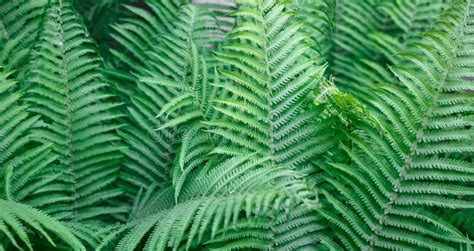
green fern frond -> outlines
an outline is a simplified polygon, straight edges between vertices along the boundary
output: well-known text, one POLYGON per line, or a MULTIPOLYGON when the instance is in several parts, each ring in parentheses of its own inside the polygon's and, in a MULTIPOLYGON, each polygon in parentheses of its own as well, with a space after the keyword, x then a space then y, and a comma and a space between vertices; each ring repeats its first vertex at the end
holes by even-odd
POLYGON ((51 145, 45 144, 42 145, 34 141, 29 131, 41 125, 39 116, 31 116, 26 110, 30 107, 24 103, 24 96, 23 92, 18 90, 18 83, 11 79, 12 73, 0 68, 0 98, 2 102, 0 109, 0 176, 2 187, 0 191, 0 197, 8 200, 21 201, 28 204, 33 205, 35 200, 41 200, 49 197, 45 193, 50 183, 57 181, 58 176, 55 169, 50 166, 56 160, 58 156, 51 153, 51 145))
POLYGON ((115 50, 111 51, 120 62, 119 69, 126 69, 138 73, 144 74, 146 70, 151 70, 156 74, 178 79, 182 76, 182 72, 187 58, 185 55, 189 53, 189 40, 193 40, 198 47, 203 49, 207 48, 211 37, 215 43, 217 38, 223 36, 223 31, 219 29, 218 20, 214 18, 211 11, 204 6, 193 4, 184 4, 183 1, 170 1, 156 1, 146 4, 150 8, 150 12, 143 10, 145 9, 130 6, 126 8, 137 18, 125 19, 118 24, 114 25, 114 31, 113 37, 124 49, 125 53, 120 51, 115 50))
MULTIPOLYGON (((201 120, 208 120, 212 115, 213 110, 211 108, 210 103, 215 97, 211 95, 217 92, 208 80, 208 68, 204 58, 198 55, 198 49, 191 40, 188 47, 190 51, 189 55, 185 56, 189 58, 185 68, 190 68, 185 72, 181 73, 182 75, 178 81, 172 80, 154 73, 148 75, 139 79, 140 84, 144 84, 153 88, 160 86, 165 90, 169 90, 176 94, 173 98, 167 101, 162 107, 156 117, 165 117, 164 123, 157 130, 162 130, 168 128, 175 128, 185 123, 191 124, 192 121, 201 120)), ((215 72, 215 81, 220 79, 215 72)))
POLYGON ((278 216, 266 215, 261 215, 255 218, 247 218, 239 219, 237 223, 233 224, 226 229, 219 232, 215 238, 207 243, 209 250, 236 250, 240 249, 265 250, 303 250, 324 249, 324 247, 318 243, 321 237, 320 231, 327 226, 320 224, 320 216, 317 215, 314 210, 309 210, 305 208, 299 208, 278 216))
POLYGON ((323 65, 334 47, 332 40, 333 33, 336 20, 334 20, 336 4, 340 4, 333 0, 322 0, 318 1, 306 0, 283 0, 280 2, 288 2, 288 7, 292 15, 292 17, 295 21, 303 24, 302 32, 303 32, 310 38, 308 42, 309 47, 308 54, 308 58, 318 59, 322 62, 317 63, 323 65))
POLYGON ((374 49, 379 53, 381 58, 377 60, 366 59, 362 60, 362 65, 357 67, 364 74, 356 80, 359 82, 374 83, 393 81, 393 77, 389 76, 390 72, 384 67, 386 65, 395 65, 409 63, 403 60, 398 54, 403 51, 412 51, 416 53, 417 49, 413 42, 420 40, 422 33, 431 27, 440 14, 449 7, 446 0, 427 1, 423 0, 417 1, 398 0, 393 2, 387 1, 382 3, 379 9, 384 15, 390 17, 390 25, 387 29, 391 31, 388 35, 379 31, 375 31, 369 36, 374 42, 374 49), (380 75, 376 77, 371 75, 369 72, 373 72, 380 75), (379 63, 377 67, 377 61, 380 62, 383 60, 385 61, 385 65, 379 63), (385 72, 381 69, 385 68, 385 72))
POLYGON ((215 147, 213 136, 208 133, 202 131, 206 129, 201 123, 197 123, 189 129, 185 131, 181 141, 181 145, 172 169, 172 180, 175 196, 175 200, 178 201, 183 187, 188 180, 193 171, 206 164, 215 164, 210 155, 215 147), (210 163, 206 162, 211 161, 210 163))
POLYGON ((113 0, 74 0, 73 2, 77 11, 82 17, 87 27, 87 29, 90 34, 97 42, 99 48, 100 54, 106 62, 111 61, 111 57, 109 49, 113 47, 113 42, 110 37, 113 30, 111 26, 114 23, 125 16, 126 9, 122 5, 128 4, 132 4, 134 0, 121 0, 117 1, 113 0))
POLYGON ((135 199, 132 209, 130 213, 128 221, 135 221, 133 220, 144 218, 162 210, 170 208, 174 206, 176 202, 174 198, 175 193, 173 187, 169 184, 165 184, 168 186, 164 186, 161 184, 153 184, 144 190, 140 190, 138 194, 135 199))
POLYGON ((91 218, 103 214, 107 214, 124 209, 110 207, 104 202, 120 195, 121 190, 110 187, 117 177, 120 161, 120 138, 114 131, 122 126, 114 120, 122 116, 115 108, 121 104, 111 101, 111 95, 105 91, 107 85, 103 76, 98 70, 101 66, 100 60, 96 53, 94 45, 85 30, 81 21, 73 9, 70 2, 61 0, 50 3, 37 46, 37 51, 28 74, 28 82, 30 87, 27 91, 27 100, 33 105, 28 109, 34 114, 41 115, 45 125, 34 130, 33 135, 39 140, 50 143, 54 151, 58 156, 57 168, 63 175, 48 193, 52 195, 48 201, 37 201, 36 206, 47 206, 46 211, 57 216, 79 220, 91 218))
POLYGON ((3 1, 0 4, 0 25, 3 29, 1 38, 6 42, 2 45, 0 59, 0 63, 8 70, 16 70, 18 75, 23 77, 27 63, 30 58, 31 52, 37 39, 39 30, 48 1, 44 0, 31 1, 25 0, 18 1, 3 1))
POLYGON ((224 140, 249 152, 258 152, 262 156, 272 156, 272 163, 291 166, 302 163, 319 151, 318 142, 311 140, 315 130, 308 122, 312 114, 302 110, 305 97, 315 85, 315 79, 321 72, 321 68, 313 66, 313 61, 302 61, 297 58, 306 51, 307 47, 303 42, 305 37, 299 30, 300 24, 288 24, 289 15, 284 12, 285 7, 272 1, 249 1, 232 15, 239 19, 234 30, 227 35, 227 43, 223 46, 224 50, 216 55, 218 60, 229 67, 220 69, 220 73, 232 82, 220 84, 220 88, 228 92, 230 98, 216 99, 215 103, 221 105, 214 108, 223 117, 206 123, 215 128, 210 131, 214 134, 221 136, 224 140))
POLYGON ((92 250, 99 246, 103 239, 106 238, 111 231, 114 231, 117 226, 116 224, 105 224, 101 222, 82 223, 76 222, 72 222, 64 222, 64 225, 80 240, 87 250, 92 250))
POLYGON ((30 231, 31 231, 45 239, 53 247, 57 246, 57 238, 66 244, 68 248, 76 250, 86 250, 79 240, 61 223, 38 210, 23 204, 7 201, 0 199, 0 239, 3 244, 10 243, 2 248, 16 248, 20 249, 27 248, 32 251, 35 247, 30 239, 31 235, 30 231))
POLYGON ((333 225, 339 239, 346 248, 363 249, 363 248, 416 249, 426 248, 444 250, 453 250, 470 242, 465 236, 438 216, 430 212, 428 208, 436 207, 459 208, 473 208, 474 205, 470 199, 474 191, 471 186, 473 166, 471 162, 456 159, 450 155, 457 152, 473 154, 472 115, 474 111, 473 95, 467 91, 470 85, 466 78, 471 73, 473 55, 471 47, 473 21, 469 17, 474 13, 471 1, 455 1, 450 8, 435 25, 436 28, 426 32, 423 41, 416 43, 420 53, 405 53, 404 58, 417 68, 392 67, 392 71, 399 78, 400 86, 390 85, 382 85, 377 95, 380 99, 373 102, 373 106, 382 114, 378 129, 372 123, 359 123, 359 132, 350 137, 352 144, 343 148, 351 158, 352 165, 336 164, 323 168, 333 176, 326 179, 340 193, 340 197, 324 192, 329 207, 318 211, 333 225))
MULTIPOLYGON (((206 242, 215 238, 234 225, 238 223, 239 219, 245 218, 249 219, 259 215, 272 215, 279 212, 283 215, 295 208, 303 207, 314 208, 314 193, 303 183, 279 183, 279 179, 292 179, 294 174, 283 172, 284 176, 278 175, 273 178, 273 182, 281 185, 269 186, 272 182, 259 182, 260 178, 246 178, 236 175, 247 168, 258 169, 262 162, 255 162, 247 157, 235 157, 223 163, 222 166, 210 171, 215 173, 215 175, 202 174, 192 179, 196 186, 202 186, 203 182, 210 184, 209 190, 200 192, 201 195, 195 194, 196 189, 192 189, 193 185, 188 185, 190 191, 198 197, 187 199, 171 208, 159 211, 147 217, 135 220, 119 228, 106 239, 100 248, 108 247, 110 241, 117 237, 122 236, 116 247, 122 250, 133 250, 139 245, 143 245, 144 250, 162 250, 168 247, 188 249, 200 245, 206 245, 206 242), (246 179, 253 185, 240 188, 235 184, 246 184, 241 182, 231 183, 236 179, 246 179), (240 170, 234 169, 242 164, 240 170), (225 168, 230 172, 225 174, 225 168), (227 187, 233 190, 223 189, 227 187)), ((299 234, 295 233, 289 240, 295 240, 299 234)), ((311 228, 306 232, 313 232, 318 230, 311 228)), ((271 244, 272 240, 268 240, 267 246, 271 244)), ((282 238, 281 242, 286 243, 286 239, 282 238)), ((281 220, 287 222, 284 217, 282 216, 281 220)), ((261 166, 260 170, 268 169, 261 166)))
POLYGON ((147 55, 149 62, 154 62, 161 67, 166 64, 158 64, 167 60, 173 66, 166 70, 158 69, 153 65, 143 65, 136 69, 139 78, 136 91, 128 109, 130 116, 129 126, 123 130, 122 136, 130 147, 125 153, 127 157, 125 164, 124 187, 134 195, 140 188, 146 189, 149 185, 169 181, 169 168, 172 164, 175 153, 175 143, 179 140, 180 134, 185 132, 187 128, 177 129, 177 125, 201 118, 206 111, 201 112, 202 108, 207 107, 207 97, 197 95, 209 95, 209 88, 200 82, 206 83, 207 68, 204 61, 200 59, 196 48, 190 40, 195 26, 200 27, 200 23, 194 23, 203 12, 193 5, 184 5, 179 10, 178 18, 168 28, 172 30, 169 34, 161 36, 154 42, 163 46, 155 46, 147 55), (147 148, 142 147, 142 142, 146 142, 147 148), (142 170, 149 170, 145 174, 142 170))
MULTIPOLYGON (((352 93, 362 95, 368 92, 360 83, 354 81, 355 77, 361 74, 356 67, 359 60, 367 59, 371 59, 377 56, 376 46, 373 39, 367 37, 374 32, 384 30, 385 26, 384 17, 383 13, 378 8, 382 1, 376 0, 355 1, 337 1, 334 8, 332 37, 333 48, 328 56, 328 73, 333 75, 337 78, 336 82, 344 91, 348 90, 352 93)), ((373 72, 375 75, 378 71, 373 72)))
POLYGON ((409 0, 383 1, 372 0, 359 2, 343 1, 335 3, 333 20, 334 26, 332 38, 333 48, 328 56, 329 64, 328 72, 336 77, 336 82, 340 88, 360 98, 364 101, 372 97, 372 88, 375 83, 395 81, 393 75, 385 66, 407 63, 397 54, 402 51, 416 51, 416 47, 410 46, 411 42, 421 39, 419 33, 425 31, 447 6, 446 1, 442 0, 430 1, 413 1, 409 0))

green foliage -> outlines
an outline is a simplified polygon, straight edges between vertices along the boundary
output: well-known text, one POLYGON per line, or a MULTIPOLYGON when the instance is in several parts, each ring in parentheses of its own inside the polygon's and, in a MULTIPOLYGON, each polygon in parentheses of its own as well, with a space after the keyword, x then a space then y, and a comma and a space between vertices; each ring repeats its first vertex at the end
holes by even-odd
POLYGON ((38 210, 23 204, 7 201, 0 199, 0 207, 2 210, 0 213, 0 224, 2 244, 3 244, 2 248, 17 248, 19 249, 25 246, 29 249, 33 251, 33 246, 29 236, 32 230, 46 240, 43 242, 48 242, 51 246, 58 246, 54 239, 58 238, 63 242, 62 244, 75 250, 86 250, 84 246, 81 243, 62 223, 38 210), (54 233, 54 237, 50 235, 54 233))
POLYGON ((51 153, 51 146, 48 144, 41 144, 33 139, 33 135, 29 133, 29 130, 40 126, 39 116, 31 116, 26 110, 29 106, 22 101, 24 93, 17 88, 18 84, 14 80, 10 79, 12 72, 0 71, 0 95, 2 102, 0 121, 0 140, 1 144, 0 159, 0 177, 2 181, 2 188, 0 192, 0 196, 5 199, 24 202, 29 204, 44 197, 48 184, 54 181, 57 176, 54 171, 50 166, 58 157, 51 153))
POLYGON ((44 195, 49 184, 57 177, 49 167, 57 157, 51 153, 50 145, 40 145, 32 139, 32 135, 28 133, 28 130, 38 126, 40 116, 31 116, 25 111, 29 106, 22 102, 23 93, 17 89, 17 83, 11 79, 12 72, 6 72, 0 68, 0 97, 2 101, 0 120, 0 176, 2 186, 0 194, 0 238, 4 248, 19 248, 23 246, 33 250, 32 242, 29 236, 32 231, 43 237, 51 245, 56 246, 56 239, 60 239, 61 241, 78 250, 85 250, 83 246, 69 230, 59 222, 42 212, 27 205, 32 204, 37 200, 49 197, 44 195), (14 201, 20 201, 26 204, 18 203, 14 201))
POLYGON ((148 4, 153 11, 153 16, 139 8, 129 8, 138 18, 125 21, 115 26, 117 40, 126 50, 127 54, 117 51, 113 52, 121 63, 113 72, 113 77, 129 79, 135 79, 136 83, 132 83, 125 91, 127 94, 124 98, 129 104, 127 108, 128 117, 127 126, 121 130, 121 134, 129 148, 124 150, 125 158, 123 171, 121 177, 122 185, 132 199, 137 193, 139 189, 145 189, 151 185, 162 185, 170 180, 170 170, 173 164, 173 160, 178 148, 176 144, 185 132, 188 125, 183 128, 174 128, 179 124, 194 121, 209 113, 208 105, 209 99, 201 95, 210 95, 211 86, 207 83, 207 79, 212 79, 212 73, 207 77, 206 61, 198 55, 197 46, 203 50, 208 50, 204 45, 211 36, 222 31, 207 27, 216 21, 203 19, 208 15, 212 14, 204 6, 188 5, 177 6, 170 2, 165 1, 148 4), (164 18, 172 19, 170 15, 175 16, 176 20, 171 22, 164 18), (129 72, 123 72, 122 67, 127 68, 129 72), (142 48, 147 48, 146 53, 141 52, 142 48), (158 30, 160 35, 151 35, 158 30))
POLYGON ((102 75, 97 69, 100 65, 93 43, 87 36, 81 22, 68 2, 59 1, 53 3, 47 8, 41 31, 25 84, 27 89, 26 99, 31 105, 29 109, 33 115, 41 115, 43 125, 31 131, 34 137, 41 141, 51 143, 54 152, 58 154, 58 161, 54 164, 61 177, 48 189, 48 200, 36 201, 35 207, 46 207, 45 211, 61 218, 87 219, 102 214, 108 214, 122 210, 102 203, 121 194, 121 190, 111 187, 116 178, 121 155, 119 151, 121 138, 114 131, 121 126, 113 120, 122 116, 115 108, 121 104, 111 100, 112 96, 105 91, 107 85, 102 75))
POLYGON ((272 163, 276 165, 286 165, 290 167, 298 164, 303 165, 309 159, 321 151, 314 139, 315 127, 308 122, 313 114, 309 111, 302 111, 306 96, 315 85, 316 79, 322 69, 314 66, 314 61, 306 61, 300 60, 299 55, 304 54, 307 47, 304 42, 305 36, 298 31, 300 24, 292 24, 288 22, 289 14, 283 12, 284 6, 276 4, 272 1, 255 2, 251 4, 242 6, 233 14, 237 19, 239 24, 227 36, 227 42, 222 46, 223 51, 217 53, 217 59, 227 68, 221 68, 219 72, 231 82, 218 85, 229 93, 229 97, 217 99, 213 101, 224 106, 214 108, 221 114, 220 118, 207 123, 212 127, 211 133, 219 135, 226 141, 225 146, 220 146, 218 151, 233 155, 243 154, 247 152, 256 152, 262 156, 271 156, 272 163))
POLYGON ((409 250, 463 250, 472 248, 474 193, 473 137, 474 115, 474 9, 470 0, 227 0, 158 0, 84 1, 62 0, 3 0, 0 6, 0 250, 409 250))
POLYGON ((470 208, 474 206, 469 199, 474 192, 470 186, 473 163, 454 158, 453 153, 473 152, 472 115, 474 101, 471 93, 466 92, 471 84, 464 79, 470 75, 472 67, 472 22, 468 18, 473 12, 472 7, 461 1, 456 1, 435 25, 433 29, 426 32, 423 40, 414 42, 421 53, 406 53, 401 55, 415 67, 398 66, 390 68, 399 81, 399 85, 380 85, 376 94, 379 99, 373 101, 373 105, 383 116, 379 127, 367 122, 360 123, 359 130, 351 136, 351 146, 341 146, 346 150, 352 161, 351 165, 333 164, 331 168, 323 168, 333 176, 328 180, 348 203, 344 204, 331 194, 324 192, 326 198, 331 206, 321 211, 340 233, 338 236, 347 248, 372 248, 376 247, 392 249, 420 248, 453 249, 446 242, 468 243, 469 241, 461 232, 446 224, 444 220, 431 213, 428 207, 463 208, 470 208))
POLYGON ((1 20, 0 25, 2 45, 1 63, 7 70, 14 70, 18 71, 20 76, 18 79, 22 79, 24 73, 31 55, 31 51, 37 38, 47 2, 47 0, 30 1, 26 0, 19 1, 4 1, 1 3, 0 14, 1 20))

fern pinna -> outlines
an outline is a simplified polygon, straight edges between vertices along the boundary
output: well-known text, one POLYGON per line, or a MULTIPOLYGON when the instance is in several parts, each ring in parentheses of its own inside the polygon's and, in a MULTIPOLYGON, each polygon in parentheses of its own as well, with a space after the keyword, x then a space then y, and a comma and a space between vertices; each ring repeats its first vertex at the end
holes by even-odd
POLYGON ((474 121, 473 76, 474 11, 470 0, 223 0, 123 0, 119 1, 31 0, 2 0, 0 8, 0 250, 429 250, 462 250, 472 248, 472 215, 474 204, 473 125, 474 121))

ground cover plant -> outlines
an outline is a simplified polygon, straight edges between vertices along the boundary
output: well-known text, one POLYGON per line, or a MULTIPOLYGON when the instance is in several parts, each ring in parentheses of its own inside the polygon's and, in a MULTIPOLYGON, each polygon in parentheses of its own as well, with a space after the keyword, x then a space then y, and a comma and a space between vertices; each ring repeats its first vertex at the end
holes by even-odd
POLYGON ((474 232, 474 3, 468 0, 161 0, 0 0, 0 250, 471 250, 474 232))

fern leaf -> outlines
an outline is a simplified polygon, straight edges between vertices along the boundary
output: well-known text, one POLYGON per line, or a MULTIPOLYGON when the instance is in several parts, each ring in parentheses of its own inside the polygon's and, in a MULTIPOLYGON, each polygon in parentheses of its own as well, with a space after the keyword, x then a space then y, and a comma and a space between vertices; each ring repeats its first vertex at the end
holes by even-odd
MULTIPOLYGON (((32 113, 42 115, 44 125, 33 132, 37 139, 51 143, 55 153, 59 155, 57 164, 64 176, 60 179, 65 189, 57 192, 70 199, 56 202, 38 202, 39 205, 43 203, 52 204, 47 211, 53 214, 60 214, 64 217, 73 217, 77 220, 85 219, 94 215, 87 213, 89 209, 108 207, 102 202, 117 196, 119 192, 102 193, 103 189, 111 191, 111 185, 116 179, 119 166, 120 154, 120 140, 114 132, 120 126, 114 120, 122 116, 115 108, 120 105, 111 101, 104 89, 107 85, 103 76, 97 69, 101 67, 92 42, 88 36, 79 18, 73 9, 70 1, 52 1, 49 7, 40 36, 36 55, 30 69, 28 78, 31 88, 27 89, 28 94, 27 98, 33 106, 29 109, 32 113)), ((107 210, 101 212, 106 214, 107 210)))
MULTIPOLYGON (((468 198, 471 194, 469 173, 473 167, 472 163, 456 159, 452 154, 458 152, 472 153, 472 122, 469 118, 473 112, 472 108, 458 112, 454 109, 452 113, 443 113, 447 106, 459 104, 459 97, 466 97, 465 90, 452 89, 452 85, 458 85, 469 74, 471 66, 464 63, 466 58, 471 58, 470 42, 472 21, 468 17, 473 13, 471 1, 456 1, 436 23, 436 28, 429 31, 423 41, 415 44, 420 48, 419 53, 407 53, 403 56, 417 68, 393 67, 392 70, 399 80, 400 87, 393 85, 382 85, 377 95, 380 99, 372 101, 382 116, 378 128, 372 123, 359 123, 359 131, 352 139, 352 147, 343 147, 351 159, 352 165, 337 164, 323 168, 332 175, 328 180, 340 194, 340 198, 328 193, 324 194, 330 206, 320 211, 324 216, 339 233, 338 237, 346 248, 385 248, 390 249, 425 248, 445 250, 453 250, 470 242, 463 234, 427 209, 433 207, 470 208, 474 206, 468 198), (452 138, 436 137, 437 134, 442 135, 455 129, 459 136, 452 138), (443 56, 447 63, 435 62, 443 56), (445 99, 453 102, 444 103, 445 99)), ((472 95, 469 94, 464 104, 472 104, 472 95)))
POLYGON ((293 166, 302 163, 320 150, 317 143, 311 139, 315 130, 308 122, 311 114, 303 111, 302 107, 305 97, 313 87, 315 83, 315 78, 320 72, 320 68, 311 66, 312 62, 302 62, 296 57, 305 51, 306 47, 303 42, 305 38, 298 30, 300 25, 296 24, 291 25, 287 22, 289 15, 284 12, 284 6, 271 1, 249 1, 233 14, 242 21, 237 23, 236 28, 228 34, 227 39, 231 45, 241 40, 245 47, 225 46, 226 50, 217 54, 218 60, 230 66, 232 70, 222 69, 221 74, 230 80, 230 83, 219 85, 235 99, 231 101, 216 99, 218 103, 226 105, 214 108, 222 114, 222 118, 208 122, 216 128, 211 131, 230 143, 251 152, 258 152, 263 156, 272 156, 272 163, 293 166))
MULTIPOLYGON (((272 178, 278 185, 270 189, 267 182, 262 183, 260 178, 240 177, 237 172, 230 177, 224 177, 228 175, 219 175, 220 171, 226 169, 230 172, 236 172, 235 167, 242 170, 246 169, 253 172, 263 172, 260 177, 264 177, 264 173, 268 173, 268 169, 261 166, 262 160, 254 162, 250 156, 232 158, 222 164, 223 168, 219 168, 209 175, 205 172, 191 180, 193 184, 188 185, 190 191, 194 191, 193 186, 202 186, 203 182, 211 184, 209 191, 205 191, 193 199, 188 199, 168 209, 162 209, 150 216, 133 221, 121 227, 106 240, 111 240, 120 236, 124 231, 128 231, 120 240, 116 247, 123 250, 132 250, 142 243, 145 243, 144 250, 163 250, 167 247, 181 248, 188 248, 202 244, 217 237, 221 232, 238 223, 241 213, 245 213, 247 220, 256 215, 269 215, 274 210, 278 211, 283 208, 290 210, 298 205, 309 208, 313 207, 313 193, 302 183, 279 183, 278 179, 293 179, 295 173, 281 170, 279 175, 272 178), (247 179, 252 185, 237 189, 236 184, 246 184, 236 179, 247 179), (235 187, 233 193, 221 189, 235 187), (232 180, 236 182, 233 186, 232 180)), ((100 248, 106 248, 109 244, 104 242, 100 248)), ((295 234, 290 240, 296 239, 299 235, 295 234)), ((271 240, 267 240, 267 245, 271 244, 271 240)), ((286 222, 286 218, 282 216, 282 220, 286 222)), ((306 233, 312 232, 309 229, 306 233)))
MULTIPOLYGON (((130 116, 130 125, 122 134, 130 148, 124 153, 127 157, 125 164, 126 179, 123 186, 134 195, 140 188, 144 189, 153 184, 169 180, 168 171, 176 151, 174 150, 175 144, 179 139, 180 129, 175 127, 184 122, 201 118, 201 113, 187 108, 195 106, 195 93, 188 91, 187 77, 191 56, 187 51, 191 46, 189 33, 193 31, 195 25, 201 28, 201 24, 197 24, 198 16, 204 12, 193 5, 185 5, 180 8, 176 7, 176 12, 170 12, 174 15, 178 14, 178 19, 172 24, 165 24, 169 27, 163 27, 163 32, 170 32, 149 43, 163 45, 160 47, 154 46, 151 52, 142 59, 152 62, 164 62, 168 59, 170 63, 174 64, 173 69, 159 69, 152 65, 142 65, 136 69, 139 79, 135 96, 132 100, 128 109, 130 116), (177 106, 183 108, 178 110, 184 115, 177 118, 174 111, 177 106), (149 148, 138 147, 141 143, 137 142, 145 142, 149 148), (146 176, 141 169, 150 171, 146 176), (132 172, 133 177, 129 177, 132 172)), ((147 14, 137 10, 137 15, 141 15, 151 22, 159 22, 147 14)), ((136 37, 124 31, 121 35, 127 37, 136 37)), ((154 11, 164 11, 158 8, 159 3, 154 11)), ((194 72, 199 72, 198 68, 195 67, 194 72)), ((145 26, 150 24, 140 24, 145 26)))
POLYGON ((3 1, 0 5, 0 27, 5 28, 1 37, 5 42, 2 46, 2 53, 0 57, 0 63, 8 70, 17 70, 17 74, 20 76, 19 79, 23 79, 27 67, 26 66, 29 59, 36 40, 38 36, 38 32, 48 1, 44 0, 32 1, 20 1, 3 1))
POLYGON ((49 234, 53 234, 72 249, 77 250, 86 250, 82 244, 63 224, 39 211, 26 205, 14 202, 11 202, 0 199, 0 206, 2 210, 0 213, 0 234, 5 235, 10 241, 13 246, 19 249, 26 247, 32 251, 34 247, 29 238, 30 233, 26 231, 32 231, 44 238, 54 247, 56 243, 49 234))

